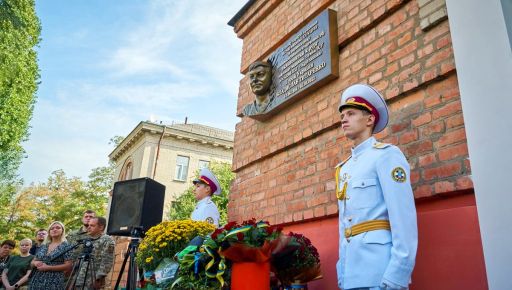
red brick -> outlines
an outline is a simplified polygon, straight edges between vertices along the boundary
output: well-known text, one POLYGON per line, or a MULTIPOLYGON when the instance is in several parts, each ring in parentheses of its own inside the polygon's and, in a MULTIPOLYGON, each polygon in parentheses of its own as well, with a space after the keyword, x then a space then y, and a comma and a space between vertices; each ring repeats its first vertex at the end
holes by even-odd
POLYGON ((399 38, 398 39, 398 46, 402 46, 406 43, 410 41, 412 38, 412 34, 409 32, 406 33, 402 36, 399 38))
POLYGON ((412 120, 412 125, 415 127, 417 127, 425 124, 430 122, 432 119, 430 111, 425 113, 419 116, 412 120))
POLYGON ((458 114, 454 116, 452 116, 450 117, 445 120, 447 130, 448 129, 458 127, 464 124, 463 114, 458 114))
POLYGON ((423 186, 418 186, 418 187, 414 189, 414 194, 415 198, 428 197, 432 195, 432 190, 430 185, 421 185, 423 186))
POLYGON ((465 141, 466 139, 465 128, 461 128, 448 132, 439 139, 438 143, 438 147, 443 147, 447 145, 448 145, 465 141))
POLYGON ((435 121, 437 122, 433 122, 420 128, 420 136, 423 137, 430 137, 435 134, 444 132, 445 130, 444 122, 442 121, 435 121))
POLYGON ((436 194, 443 193, 451 192, 455 191, 455 185, 452 183, 454 182, 446 181, 439 181, 434 184, 434 190, 436 194))
POLYGON ((388 64, 387 68, 386 66, 385 76, 388 76, 396 72, 397 70, 398 72, 399 66, 397 62, 393 62, 395 63, 388 64))
POLYGON ((314 217, 314 213, 312 209, 308 209, 304 211, 303 212, 303 218, 306 219, 310 219, 314 217))
POLYGON ((382 72, 378 72, 369 77, 369 84, 373 84, 379 80, 382 79, 382 72))
POLYGON ((321 193, 323 194, 319 194, 314 197, 307 202, 307 207, 314 207, 319 205, 328 203, 329 199, 329 195, 326 193, 321 193))
POLYGON ((468 155, 468 151, 467 144, 465 143, 461 143, 461 144, 450 146, 439 150, 438 154, 439 156, 439 160, 442 161, 450 160, 455 159, 462 156, 466 156, 468 155))
POLYGON ((325 214, 325 208, 322 206, 314 208, 314 217, 321 217, 325 216, 326 212, 325 214))
POLYGON ((410 90, 418 87, 418 82, 415 78, 404 83, 403 87, 403 91, 406 92, 410 90))
POLYGON ((422 74, 421 79, 423 83, 430 81, 438 77, 439 76, 438 72, 437 67, 434 67, 422 74))
POLYGON ((450 35, 446 35, 444 36, 438 40, 437 40, 436 44, 436 48, 439 49, 440 49, 446 46, 451 44, 451 39, 450 35))
POLYGON ((448 34, 449 32, 448 20, 440 24, 435 26, 430 30, 427 32, 424 38, 424 42, 427 43, 428 43, 437 38, 443 36, 441 35, 448 34))
POLYGON ((441 73, 442 75, 446 74, 455 70, 455 63, 453 58, 452 58, 441 64, 441 73))
POLYGON ((337 203, 333 203, 329 204, 326 208, 326 214, 329 215, 338 213, 338 207, 337 203))
POLYGON ((434 153, 430 153, 432 154, 428 154, 421 156, 418 157, 419 166, 421 167, 425 167, 437 162, 436 154, 434 153))
POLYGON ((456 189, 459 190, 471 189, 473 188, 473 184, 472 179, 468 176, 462 176, 456 179, 456 189))
POLYGON ((391 125, 391 131, 392 133, 396 133, 404 130, 408 128, 410 124, 406 121, 398 123, 396 123, 391 125))
POLYGON ((434 50, 433 45, 431 44, 429 44, 425 46, 424 47, 417 50, 418 58, 422 58, 431 54, 434 50))
POLYGON ((413 131, 406 132, 400 135, 399 140, 399 144, 407 144, 412 142, 418 140, 418 131, 416 130, 411 130, 413 131))
POLYGON ((412 52, 416 51, 418 47, 417 41, 416 40, 412 42, 403 47, 396 51, 388 55, 387 58, 388 62, 392 62, 398 59, 400 59, 412 52))
POLYGON ((405 149, 406 156, 412 156, 419 155, 430 152, 433 150, 432 141, 430 140, 422 140, 408 145, 405 149))
POLYGON ((433 119, 437 119, 446 116, 452 115, 454 114, 462 111, 461 102, 459 101, 455 101, 450 103, 449 103, 440 108, 435 110, 433 113, 433 119))
POLYGON ((428 180, 432 180, 436 178, 443 178, 452 176, 460 174, 462 168, 460 162, 454 162, 450 163, 447 163, 440 166, 434 168, 424 169, 423 172, 423 178, 428 181, 428 180))
POLYGON ((466 174, 470 175, 471 173, 471 164, 469 159, 465 159, 463 163, 464 163, 465 171, 466 174))
POLYGON ((453 53, 451 47, 440 51, 435 52, 425 63, 425 67, 428 68, 449 58, 452 57, 453 53))
POLYGON ((420 179, 420 174, 418 170, 414 170, 410 172, 410 180, 412 184, 416 184, 420 179))
POLYGON ((429 108, 437 105, 441 103, 442 101, 441 96, 431 96, 426 98, 425 97, 424 103, 426 108, 429 108))
POLYGON ((420 64, 417 64, 412 67, 405 69, 400 72, 398 76, 398 80, 401 81, 409 79, 415 75, 419 72, 421 68, 420 64))

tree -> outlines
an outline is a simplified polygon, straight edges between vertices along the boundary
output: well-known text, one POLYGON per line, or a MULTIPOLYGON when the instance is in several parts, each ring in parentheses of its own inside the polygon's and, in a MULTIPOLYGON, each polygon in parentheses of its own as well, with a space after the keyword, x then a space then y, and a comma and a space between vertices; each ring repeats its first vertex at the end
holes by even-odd
POLYGON ((35 101, 35 94, 37 90, 39 77, 39 70, 37 62, 37 54, 35 48, 40 40, 41 25, 35 11, 35 4, 33 0, 0 0, 0 187, 1 193, 13 193, 6 189, 15 177, 24 152, 20 144, 28 137, 29 122, 31 118, 35 101))
MULTIPOLYGON (((220 214, 220 224, 223 224, 227 222, 227 206, 229 198, 230 187, 235 176, 231 169, 231 165, 227 163, 211 162, 209 168, 215 175, 219 181, 222 191, 221 195, 214 195, 212 199, 218 207, 220 214)), ((192 212, 196 206, 196 202, 194 194, 194 188, 192 185, 171 204, 169 212, 169 220, 186 219, 190 218, 192 212)), ((196 174, 196 177, 199 176, 199 170, 196 174)))
POLYGON ((91 209, 101 216, 105 216, 108 200, 108 193, 111 188, 113 167, 99 167, 92 170, 87 183, 76 177, 68 178, 63 170, 54 171, 45 183, 34 185, 21 189, 21 183, 13 190, 17 193, 8 205, 0 210, 0 239, 8 238, 20 239, 33 236, 34 231, 38 228, 45 228, 54 220, 62 221, 65 225, 67 230, 75 229, 80 227, 83 213, 86 209, 91 209))

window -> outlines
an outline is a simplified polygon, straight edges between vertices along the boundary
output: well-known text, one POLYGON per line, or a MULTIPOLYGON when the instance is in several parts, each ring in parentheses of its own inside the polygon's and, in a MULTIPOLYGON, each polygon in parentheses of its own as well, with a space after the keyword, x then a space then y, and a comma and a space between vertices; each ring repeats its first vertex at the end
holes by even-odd
POLYGON ((208 168, 209 166, 210 161, 209 163, 209 161, 201 160, 200 159, 198 164, 199 170, 200 170, 204 168, 208 168))
POLYGON ((122 169, 119 176, 118 181, 121 181, 128 180, 132 179, 133 169, 133 162, 131 158, 132 157, 130 157, 126 159, 122 169))
POLYGON ((184 181, 186 181, 187 177, 189 162, 189 157, 183 156, 179 156, 178 154, 176 161, 176 165, 175 180, 184 181))

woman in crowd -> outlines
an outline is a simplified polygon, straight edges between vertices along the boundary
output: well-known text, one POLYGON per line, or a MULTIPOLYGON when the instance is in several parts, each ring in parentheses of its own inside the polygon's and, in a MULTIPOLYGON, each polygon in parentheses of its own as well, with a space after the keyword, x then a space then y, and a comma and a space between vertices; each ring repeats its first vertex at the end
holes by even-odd
POLYGON ((65 237, 65 227, 61 222, 55 221, 49 226, 47 239, 38 252, 32 262, 35 272, 30 282, 29 289, 32 290, 60 290, 65 289, 65 281, 64 272, 72 268, 72 256, 70 251, 66 252, 69 245, 65 237))
POLYGON ((29 278, 31 271, 31 262, 34 256, 29 253, 29 251, 32 245, 32 241, 27 238, 20 241, 20 256, 12 256, 8 263, 7 262, 7 267, 3 270, 1 278, 4 286, 6 290, 23 289, 28 288, 25 286, 29 278))

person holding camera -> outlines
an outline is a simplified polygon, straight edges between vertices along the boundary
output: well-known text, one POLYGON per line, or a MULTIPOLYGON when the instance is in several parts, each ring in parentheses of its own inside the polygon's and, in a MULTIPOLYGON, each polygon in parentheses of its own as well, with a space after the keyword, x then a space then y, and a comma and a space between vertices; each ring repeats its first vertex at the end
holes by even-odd
POLYGON ((76 289, 102 289, 105 285, 105 278, 112 268, 114 260, 114 253, 115 243, 112 237, 109 236, 104 233, 106 226, 106 219, 103 217, 94 217, 89 220, 88 229, 88 237, 83 241, 84 245, 83 247, 84 252, 90 250, 90 255, 89 259, 82 258, 82 263, 80 267, 76 281, 76 289), (88 247, 92 247, 92 249, 87 249, 88 247), (88 266, 89 270, 87 271, 88 266))

